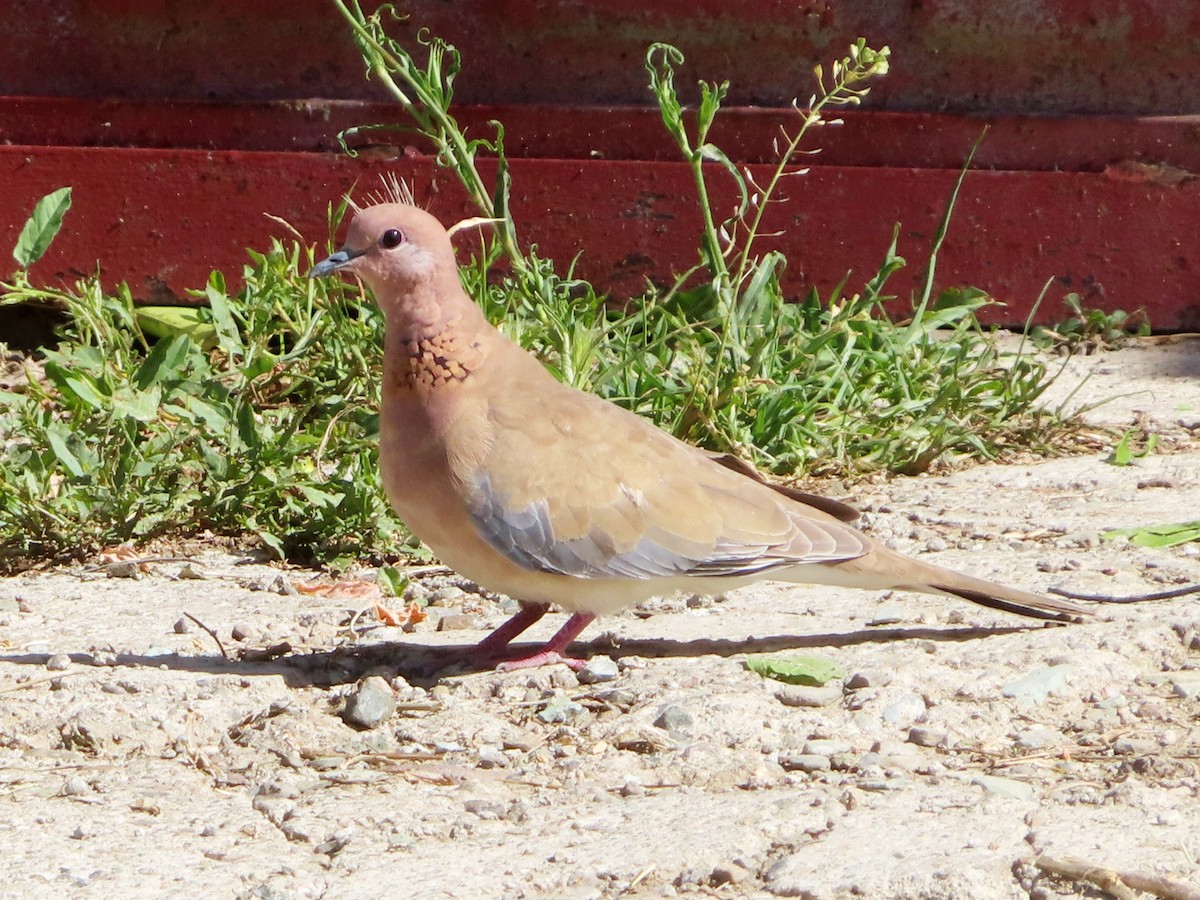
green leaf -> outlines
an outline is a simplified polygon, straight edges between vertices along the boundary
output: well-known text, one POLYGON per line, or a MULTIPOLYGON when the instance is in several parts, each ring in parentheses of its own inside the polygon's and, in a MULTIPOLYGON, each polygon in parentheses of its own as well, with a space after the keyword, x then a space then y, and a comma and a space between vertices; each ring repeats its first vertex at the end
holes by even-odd
POLYGON ((1144 449, 1140 452, 1135 452, 1130 445, 1134 436, 1134 431, 1126 431, 1105 461, 1110 464, 1117 466, 1129 466, 1136 459, 1146 458, 1152 454, 1157 446, 1158 438, 1157 434, 1151 434, 1147 437, 1144 449))
POLYGON ((222 349, 230 358, 244 356, 245 349, 241 336, 232 314, 228 298, 223 291, 216 288, 211 281, 206 287, 205 295, 208 301, 219 344, 222 349))
POLYGON ((55 384, 64 395, 77 401, 87 407, 97 410, 103 410, 106 406, 106 400, 102 395, 93 380, 80 373, 73 372, 56 363, 46 363, 45 371, 50 381, 55 384))
POLYGON ((282 559, 286 558, 285 546, 280 538, 272 533, 260 530, 258 536, 276 556, 277 558, 282 559))
POLYGON ((227 410, 222 410, 196 396, 184 396, 179 398, 182 404, 172 404, 166 407, 167 411, 180 415, 189 421, 202 426, 211 431, 223 432, 230 425, 230 420, 227 410))
POLYGON ((761 676, 791 684, 821 686, 832 680, 843 678, 846 674, 846 670, 831 660, 809 656, 799 656, 791 658, 771 657, 751 657, 746 660, 747 668, 761 676))
POLYGON ((241 368, 241 373, 248 381, 256 378, 271 371, 279 361, 279 357, 265 350, 259 350, 258 354, 253 357, 248 363, 241 368))
POLYGON ((157 418, 161 397, 161 388, 156 385, 145 391, 135 390, 128 386, 123 385, 114 392, 112 399, 112 406, 114 413, 132 418, 140 422, 152 422, 157 418))
POLYGON ((319 508, 334 508, 341 502, 345 495, 341 493, 334 493, 322 490, 310 485, 301 484, 296 487, 302 495, 313 505, 319 508))
POLYGON ((1200 541, 1200 519, 1189 522, 1148 526, 1125 529, 1112 529, 1102 533, 1103 539, 1112 539, 1118 537, 1127 537, 1133 545, 1156 548, 1170 547, 1193 541, 1200 541))
POLYGON ((12 255, 22 269, 27 269, 42 257, 60 230, 65 215, 71 204, 71 187, 63 187, 46 195, 38 201, 31 215, 22 228, 12 255))
POLYGON ((166 381, 177 381, 181 376, 184 362, 187 358, 191 338, 183 333, 175 337, 158 341, 135 374, 133 380, 137 387, 144 390, 153 385, 160 384, 166 381))
POLYGON ((144 333, 161 340, 183 335, 208 349, 216 344, 216 330, 211 322, 206 321, 201 309, 193 307, 165 306, 142 306, 135 311, 136 321, 144 333))
POLYGON ((238 437, 243 447, 252 451, 258 451, 261 447, 262 442, 260 436, 254 408, 248 403, 240 403, 237 408, 235 415, 238 437))
POLYGON ((47 429, 45 436, 56 458, 73 477, 82 477, 85 473, 83 466, 68 446, 69 433, 59 427, 47 429))
POLYGON ((1130 465, 1134 457, 1129 445, 1132 436, 1132 432, 1126 431, 1121 438, 1107 459, 1106 462, 1116 466, 1126 466, 1130 465))
POLYGON ((394 566, 383 566, 378 570, 377 581, 382 591, 385 596, 402 597, 410 579, 404 577, 394 566))

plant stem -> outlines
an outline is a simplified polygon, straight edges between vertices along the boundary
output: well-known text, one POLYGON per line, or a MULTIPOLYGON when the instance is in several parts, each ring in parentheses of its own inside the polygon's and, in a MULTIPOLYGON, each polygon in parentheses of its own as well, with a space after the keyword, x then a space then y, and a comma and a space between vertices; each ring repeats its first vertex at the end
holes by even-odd
MULTIPOLYGON (((531 267, 519 249, 514 221, 508 213, 506 192, 500 191, 493 197, 474 164, 474 152, 464 133, 450 114, 443 98, 429 88, 430 74, 421 71, 406 52, 394 53, 378 39, 358 1, 353 0, 353 9, 343 0, 332 1, 352 28, 371 74, 378 78, 416 122, 419 133, 432 142, 440 159, 445 159, 459 176, 472 200, 482 212, 497 219, 498 238, 514 269, 524 276, 531 275, 531 267), (415 103, 393 77, 393 71, 403 80, 416 99, 415 103)), ((370 19, 382 33, 378 10, 370 19)), ((431 71, 440 74, 439 66, 431 66, 431 71)), ((503 164, 502 148, 496 150, 503 164)), ((431 48, 431 54, 440 52, 431 48)))

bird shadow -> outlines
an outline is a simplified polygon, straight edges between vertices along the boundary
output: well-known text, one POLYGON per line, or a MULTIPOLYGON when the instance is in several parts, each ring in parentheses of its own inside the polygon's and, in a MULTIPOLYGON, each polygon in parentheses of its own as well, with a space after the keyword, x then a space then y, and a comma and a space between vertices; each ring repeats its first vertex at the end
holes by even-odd
MULTIPOLYGON (((90 668, 76 668, 40 679, 48 682, 103 668, 164 669, 210 675, 237 675, 245 677, 280 676, 289 687, 330 687, 356 682, 368 674, 398 675, 415 685, 429 688, 444 677, 461 676, 494 670, 497 660, 480 658, 474 645, 429 645, 400 642, 384 642, 296 652, 285 651, 265 659, 263 649, 252 649, 233 656, 149 655, 114 653, 100 663, 89 653, 68 654, 74 664, 90 668)), ((804 649, 845 647, 863 644, 921 640, 956 643, 1023 632, 1040 626, 1020 626, 933 628, 874 628, 834 633, 683 640, 660 638, 616 640, 607 636, 571 647, 574 654, 584 659, 602 654, 618 660, 629 657, 666 658, 727 657, 804 649)), ((0 663, 45 667, 49 653, 0 654, 0 663)), ((541 646, 532 642, 510 645, 514 659, 534 653, 541 646)))

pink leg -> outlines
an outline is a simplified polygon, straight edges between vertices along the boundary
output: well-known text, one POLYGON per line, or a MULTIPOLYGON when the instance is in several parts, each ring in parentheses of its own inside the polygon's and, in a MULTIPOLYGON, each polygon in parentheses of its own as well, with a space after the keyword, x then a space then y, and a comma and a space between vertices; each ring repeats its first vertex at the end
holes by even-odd
POLYGON ((530 604, 521 604, 518 612, 496 629, 476 646, 474 655, 485 658, 498 655, 506 648, 512 640, 542 618, 547 611, 546 605, 530 604))
POLYGON ((577 671, 585 666, 585 661, 565 655, 565 651, 578 635, 595 619, 595 615, 590 613, 574 613, 562 627, 541 650, 528 657, 504 662, 497 667, 498 671, 511 671, 519 669, 539 667, 561 662, 577 671))

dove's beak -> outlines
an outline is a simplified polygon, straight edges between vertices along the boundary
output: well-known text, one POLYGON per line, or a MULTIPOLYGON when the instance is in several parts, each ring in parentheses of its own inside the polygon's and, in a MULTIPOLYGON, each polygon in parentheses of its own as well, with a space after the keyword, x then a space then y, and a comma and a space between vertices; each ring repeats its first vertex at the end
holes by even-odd
POLYGON ((315 265, 308 274, 308 278, 314 278, 327 276, 347 266, 356 258, 363 255, 366 251, 365 249, 356 251, 344 247, 315 265))

